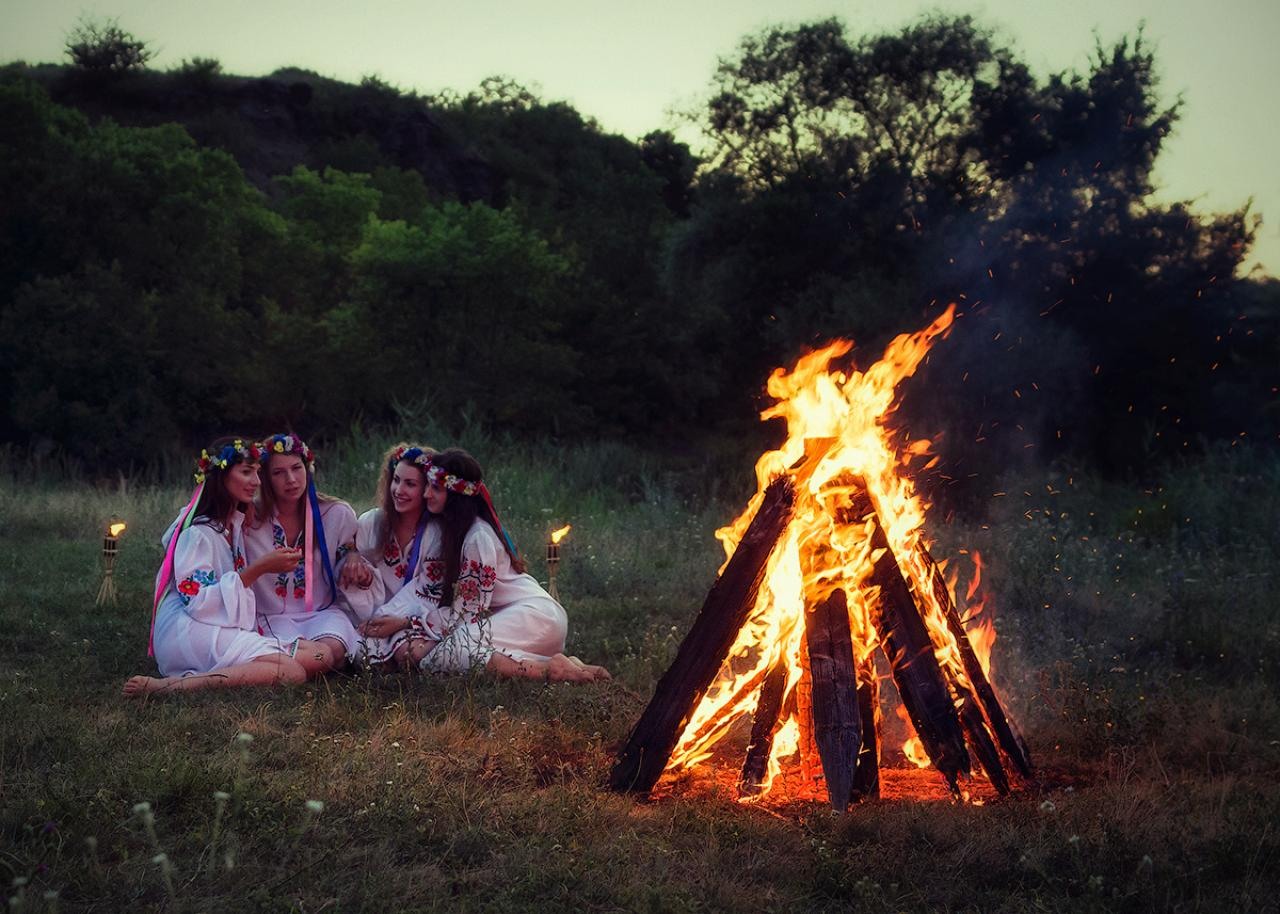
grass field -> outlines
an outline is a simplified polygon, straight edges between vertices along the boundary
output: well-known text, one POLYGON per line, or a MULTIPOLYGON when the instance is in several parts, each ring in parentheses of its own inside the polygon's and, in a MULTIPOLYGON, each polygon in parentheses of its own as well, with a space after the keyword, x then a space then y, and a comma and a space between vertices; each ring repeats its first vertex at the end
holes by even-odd
MULTIPOLYGON (((662 466, 624 448, 532 449, 477 438, 462 441, 487 463, 498 506, 540 571, 538 544, 552 526, 573 522, 559 583, 571 620, 571 651, 614 670, 615 682, 581 687, 453 679, 335 677, 292 690, 186 695, 129 706, 116 697, 124 677, 145 670, 149 590, 162 553, 156 539, 185 497, 178 485, 41 481, 34 467, 10 468, 0 479, 0 863, 10 911, 784 911, 1280 911, 1280 616, 1274 595, 1280 548, 1280 461, 1237 448, 1170 471, 1145 486, 1102 485, 1054 474, 1002 481, 983 521, 937 528, 941 556, 976 547, 986 557, 997 619, 996 676, 1042 775, 1039 785, 981 806, 903 799, 872 801, 841 817, 817 805, 742 806, 717 787, 689 783, 650 803, 602 789, 613 756, 674 653, 722 559, 711 532, 740 509, 749 466, 736 476, 662 466), (118 566, 120 605, 95 609, 101 524, 114 513, 128 521, 118 566)), ((326 488, 366 508, 380 442, 350 440, 330 456, 326 488)))

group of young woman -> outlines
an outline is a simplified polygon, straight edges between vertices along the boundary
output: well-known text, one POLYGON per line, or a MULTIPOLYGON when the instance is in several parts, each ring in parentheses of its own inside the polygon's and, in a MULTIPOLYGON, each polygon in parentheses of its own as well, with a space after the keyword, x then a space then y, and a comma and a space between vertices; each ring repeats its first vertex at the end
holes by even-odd
POLYGON ((464 450, 397 445, 385 455, 377 488, 377 506, 358 518, 348 503, 316 491, 314 453, 297 435, 276 434, 259 443, 232 437, 214 442, 199 458, 192 499, 164 533, 165 559, 157 576, 150 645, 161 676, 134 676, 123 685, 126 698, 177 690, 302 682, 349 664, 431 672, 485 671, 498 676, 577 682, 610 678, 607 670, 564 654, 567 620, 564 609, 529 574, 493 505, 478 463, 464 450))

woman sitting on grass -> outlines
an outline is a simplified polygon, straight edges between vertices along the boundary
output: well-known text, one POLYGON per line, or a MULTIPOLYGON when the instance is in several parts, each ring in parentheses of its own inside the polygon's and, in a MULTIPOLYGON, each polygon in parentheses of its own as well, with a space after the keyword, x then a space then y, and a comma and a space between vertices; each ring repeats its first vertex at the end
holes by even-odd
POLYGON ((424 558, 418 566, 412 583, 395 594, 363 627, 363 632, 385 638, 408 627, 410 618, 421 620, 427 640, 418 666, 426 672, 461 672, 477 669, 499 676, 554 681, 587 682, 611 677, 603 667, 586 664, 563 653, 567 631, 566 611, 525 570, 525 565, 502 527, 482 479, 481 466, 466 452, 454 447, 430 457, 426 469, 425 505, 430 516, 423 548, 424 558))
POLYGON ((297 548, 269 552, 246 566, 242 528, 246 512, 260 485, 259 474, 260 446, 231 438, 217 440, 200 457, 192 499, 163 535, 166 555, 156 581, 150 652, 154 655, 162 678, 135 675, 123 685, 124 697, 140 697, 154 692, 304 682, 308 673, 294 657, 296 650, 319 651, 321 646, 302 641, 284 643, 257 633, 253 583, 263 576, 292 571, 302 556, 297 548))
MULTIPOLYGON (((376 605, 397 594, 412 580, 426 551, 425 468, 429 465, 434 449, 399 443, 384 455, 375 497, 379 505, 359 517, 356 545, 360 555, 372 565, 372 590, 376 605)), ((397 604, 397 625, 383 622, 371 629, 361 625, 362 640, 357 660, 375 666, 406 669, 415 668, 426 652, 426 635, 421 607, 410 601, 397 604)), ((360 622, 367 621, 370 614, 366 612, 360 622)))
POLYGON ((260 508, 244 533, 249 558, 267 555, 275 551, 302 549, 303 558, 293 569, 259 577, 253 584, 258 632, 285 643, 301 639, 318 645, 317 652, 300 651, 296 657, 312 677, 339 668, 356 649, 358 639, 351 620, 341 606, 348 605, 348 595, 339 589, 339 575, 355 565, 344 577, 354 585, 349 593, 358 599, 362 582, 366 588, 372 580, 372 569, 354 552, 357 522, 354 510, 344 501, 317 492, 314 480, 314 453, 298 436, 276 433, 262 442, 260 508))

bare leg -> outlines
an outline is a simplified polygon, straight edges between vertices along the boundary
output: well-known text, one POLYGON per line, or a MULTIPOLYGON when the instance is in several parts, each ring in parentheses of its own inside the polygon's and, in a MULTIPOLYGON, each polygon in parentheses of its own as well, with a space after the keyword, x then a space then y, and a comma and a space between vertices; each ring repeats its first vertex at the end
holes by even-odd
POLYGON ((307 677, 307 671, 298 661, 281 654, 258 657, 253 660, 208 673, 182 677, 158 677, 134 676, 125 682, 122 692, 124 698, 140 698, 151 694, 242 686, 270 686, 304 683, 307 677))
POLYGON ((312 679, 340 667, 346 656, 346 652, 341 642, 335 638, 323 637, 313 641, 303 639, 299 640, 295 657, 312 679))

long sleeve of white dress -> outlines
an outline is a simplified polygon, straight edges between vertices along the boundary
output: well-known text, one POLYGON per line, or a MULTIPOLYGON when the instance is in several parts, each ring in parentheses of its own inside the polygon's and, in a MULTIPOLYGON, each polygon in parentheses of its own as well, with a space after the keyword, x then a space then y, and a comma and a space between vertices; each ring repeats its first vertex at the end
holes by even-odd
POLYGON ((243 552, 230 545, 216 527, 205 524, 194 524, 182 535, 175 550, 173 583, 184 611, 194 620, 210 625, 256 631, 255 596, 251 589, 245 586, 237 571, 244 565, 243 552), (231 555, 231 568, 227 568, 227 554, 231 555))
MULTIPOLYGON (((175 549, 173 572, 156 613, 153 641, 156 660, 163 676, 205 673, 273 654, 292 652, 295 645, 264 637, 256 629, 256 603, 253 591, 244 585, 238 572, 245 566, 242 533, 242 516, 236 515, 229 530, 218 524, 198 521, 181 534, 175 549)), ((176 521, 162 540, 166 545, 176 533, 176 521)))

